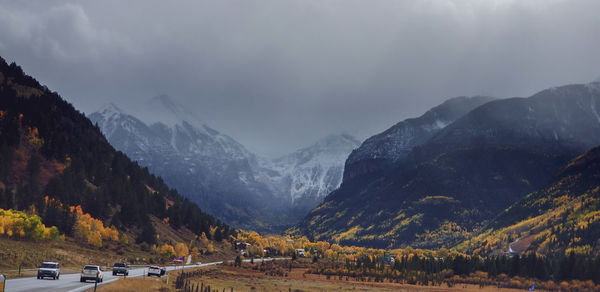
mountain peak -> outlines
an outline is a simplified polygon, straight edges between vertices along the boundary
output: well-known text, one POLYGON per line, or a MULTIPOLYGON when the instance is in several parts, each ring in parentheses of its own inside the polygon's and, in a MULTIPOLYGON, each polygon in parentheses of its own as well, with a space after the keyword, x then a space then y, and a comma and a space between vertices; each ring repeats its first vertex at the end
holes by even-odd
POLYGON ((115 119, 121 116, 126 115, 125 111, 120 108, 113 103, 111 102, 112 103, 107 103, 94 113, 100 115, 104 117, 103 120, 108 120, 115 119))
POLYGON ((125 112, 120 108, 114 104, 115 103, 110 102, 101 107, 97 112, 99 112, 105 114, 113 113, 124 114, 125 112))
POLYGON ((150 99, 148 103, 149 106, 162 108, 170 111, 174 113, 181 113, 185 111, 183 107, 175 101, 169 96, 165 94, 161 94, 150 99))
POLYGON ((198 128, 202 128, 205 123, 193 113, 174 99, 166 94, 161 94, 150 99, 144 106, 140 107, 136 115, 145 123, 149 125, 157 123, 162 123, 170 127, 174 127, 174 126, 185 122, 198 128))

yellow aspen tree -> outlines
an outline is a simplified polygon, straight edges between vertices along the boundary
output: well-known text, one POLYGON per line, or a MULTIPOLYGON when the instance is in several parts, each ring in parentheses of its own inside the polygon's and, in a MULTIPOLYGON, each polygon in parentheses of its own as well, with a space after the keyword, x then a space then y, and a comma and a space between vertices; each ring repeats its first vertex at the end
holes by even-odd
POLYGON ((175 251, 173 247, 173 246, 170 245, 165 243, 165 244, 162 245, 160 249, 160 254, 165 257, 171 257, 175 255, 175 251))

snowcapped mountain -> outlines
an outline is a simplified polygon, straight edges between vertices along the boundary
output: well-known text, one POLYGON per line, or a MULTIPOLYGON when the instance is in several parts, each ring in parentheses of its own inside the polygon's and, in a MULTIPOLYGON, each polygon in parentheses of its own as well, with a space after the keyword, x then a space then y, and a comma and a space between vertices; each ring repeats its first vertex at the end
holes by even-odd
POLYGON ((217 131, 211 128, 195 115, 165 95, 161 95, 151 99, 152 100, 138 109, 139 113, 134 115, 138 117, 142 121, 162 137, 167 138, 174 150, 179 154, 191 158, 200 156, 208 158, 217 158, 229 160, 249 159, 253 159, 253 155, 243 146, 232 138, 217 131))
POLYGON ((379 170, 395 163, 399 160, 407 156, 410 151, 415 147, 423 144, 435 134, 471 110, 492 100, 494 98, 482 96, 466 97, 462 96, 449 99, 437 106, 429 110, 420 117, 407 119, 398 123, 381 133, 373 136, 364 141, 361 146, 351 153, 346 162, 345 178, 349 178, 379 170))
POLYGON ((350 152, 360 145, 359 141, 347 134, 330 135, 305 148, 300 149, 295 152, 270 161, 263 161, 263 169, 268 169, 262 175, 278 192, 289 198, 298 216, 303 216, 311 209, 318 205, 325 196, 340 186, 342 180, 345 160, 350 152))
POLYGON ((210 127, 196 116, 167 96, 161 94, 137 109, 132 116, 113 104, 108 105, 88 117, 99 126, 113 146, 164 179, 167 183, 211 213, 234 226, 266 231, 278 231, 295 222, 320 203, 321 199, 341 184, 344 160, 359 143, 348 135, 332 135, 310 146, 278 159, 269 159, 255 155, 234 139, 210 127))
POLYGON ((187 197, 218 217, 240 227, 253 226, 252 220, 271 221, 263 215, 266 208, 281 209, 284 204, 284 199, 274 196, 269 187, 254 179, 254 173, 257 165, 255 156, 233 139, 211 128, 167 96, 158 96, 139 108, 138 118, 125 112, 114 105, 109 105, 90 115, 90 119, 98 125, 109 141, 116 149, 122 151, 143 166, 147 167, 154 173, 161 176, 166 182, 187 197))
POLYGON ((133 159, 137 161, 142 161, 148 159, 150 154, 155 152, 168 153, 171 149, 170 144, 163 140, 161 137, 155 136, 151 129, 146 126, 143 122, 136 118, 127 114, 115 105, 110 103, 97 112, 90 115, 90 119, 94 122, 98 124, 104 135, 110 140, 113 147, 127 154, 133 159))
POLYGON ((289 177, 291 182, 289 189, 292 201, 296 201, 304 197, 321 198, 325 196, 338 187, 341 183, 343 171, 343 162, 347 157, 350 152, 361 144, 354 137, 343 134, 341 135, 330 135, 310 146, 299 150, 293 153, 275 160, 273 162, 274 169, 279 171, 283 175, 289 177))

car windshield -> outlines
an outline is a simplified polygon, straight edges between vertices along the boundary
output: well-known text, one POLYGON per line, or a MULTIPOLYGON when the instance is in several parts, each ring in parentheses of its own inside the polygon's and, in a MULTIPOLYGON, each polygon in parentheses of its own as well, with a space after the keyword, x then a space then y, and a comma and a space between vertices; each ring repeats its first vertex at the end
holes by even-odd
POLYGON ((126 267, 126 264, 122 263, 116 263, 115 262, 114 267, 126 267))
POLYGON ((57 264, 45 263, 44 262, 41 266, 41 268, 57 268, 57 264))
POLYGON ((98 270, 98 267, 96 266, 86 266, 85 265, 84 270, 98 270))

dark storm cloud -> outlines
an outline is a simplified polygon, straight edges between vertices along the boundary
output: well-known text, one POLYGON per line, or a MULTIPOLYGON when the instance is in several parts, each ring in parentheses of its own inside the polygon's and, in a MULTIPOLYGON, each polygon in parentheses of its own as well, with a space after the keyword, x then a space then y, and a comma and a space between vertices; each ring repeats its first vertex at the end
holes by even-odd
POLYGON ((348 132, 362 139, 382 130, 407 117, 418 115, 446 98, 459 95, 487 94, 500 97, 529 95, 548 86, 590 81, 600 75, 600 1, 507 0, 416 1, 191 1, 187 2, 131 1, 0 1, 0 54, 9 60, 19 62, 27 71, 88 113, 110 100, 129 109, 157 94, 166 93, 184 103, 214 127, 234 137, 253 150, 272 155, 291 151, 331 132, 348 132))

